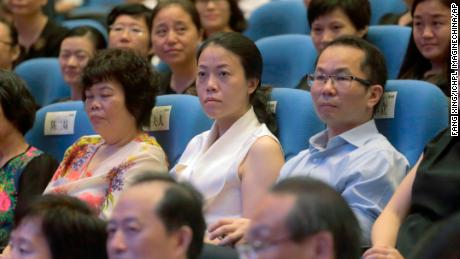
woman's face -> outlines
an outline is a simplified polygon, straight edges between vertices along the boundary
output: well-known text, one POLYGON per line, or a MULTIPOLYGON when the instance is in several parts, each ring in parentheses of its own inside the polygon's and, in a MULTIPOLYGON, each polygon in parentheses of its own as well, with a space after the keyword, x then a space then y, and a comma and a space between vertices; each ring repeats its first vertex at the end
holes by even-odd
POLYGON ((172 4, 159 11, 153 21, 152 32, 152 43, 154 48, 154 52, 166 63, 174 69, 174 66, 195 62, 196 50, 200 40, 199 32, 193 22, 191 17, 183 8, 176 4, 172 4))
POLYGON ((20 52, 19 47, 20 46, 11 46, 13 39, 11 39, 9 28, 4 23, 0 23, 0 68, 2 69, 11 70, 13 66, 14 61, 18 58, 20 52))
POLYGON ((96 50, 94 45, 90 39, 86 36, 75 36, 66 38, 62 41, 59 54, 59 61, 62 73, 65 81, 71 86, 80 86, 81 75, 83 70, 86 66, 90 58, 94 56, 96 50))
POLYGON ((231 0, 196 0, 195 5, 199 13, 201 22, 204 29, 208 35, 209 35, 215 32, 228 31, 232 31, 229 24, 231 12, 229 1, 231 0))
POLYGON ((362 37, 366 34, 367 28, 359 30, 355 27, 350 19, 342 9, 338 8, 328 13, 318 17, 312 22, 311 35, 314 44, 317 50, 321 51, 328 43, 341 36, 347 35, 351 35, 355 36, 362 37))
POLYGON ((114 80, 110 80, 94 84, 93 86, 85 91, 86 100, 85 101, 85 109, 95 131, 103 137, 108 143, 126 137, 122 135, 128 131, 136 130, 136 119, 128 110, 125 104, 125 96, 123 88, 120 83, 114 80))
POLYGON ((199 58, 198 63, 198 74, 196 84, 198 94, 201 104, 208 116, 216 120, 228 121, 232 123, 244 115, 250 106, 249 96, 256 90, 258 83, 258 79, 246 79, 245 72, 239 57, 233 53, 218 45, 211 45, 204 49, 199 58))
POLYGON ((42 231, 41 226, 41 219, 37 218, 25 218, 17 228, 12 232, 10 240, 11 251, 11 255, 12 259, 51 259, 52 257, 47 241, 42 231))
POLYGON ((413 23, 413 34, 414 40, 418 49, 425 58, 431 61, 431 63, 443 63, 449 54, 450 40, 450 9, 442 4, 441 1, 435 0, 426 0, 417 5, 414 12, 413 23))

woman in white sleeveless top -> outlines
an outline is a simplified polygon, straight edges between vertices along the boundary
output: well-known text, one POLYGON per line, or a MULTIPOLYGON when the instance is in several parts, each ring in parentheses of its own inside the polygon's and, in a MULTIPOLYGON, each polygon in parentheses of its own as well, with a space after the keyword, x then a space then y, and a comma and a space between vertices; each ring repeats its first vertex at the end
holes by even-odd
POLYGON ((189 181, 203 193, 205 200, 205 215, 208 226, 209 241, 221 244, 233 244, 241 239, 249 222, 246 218, 251 214, 262 196, 275 181, 284 162, 282 149, 277 139, 270 131, 265 123, 271 120, 274 125, 274 115, 268 113, 260 88, 262 68, 262 57, 255 44, 249 39, 239 33, 229 32, 216 34, 203 43, 198 52, 198 74, 196 84, 198 94, 201 104, 207 115, 215 120, 212 129, 196 136, 191 140, 179 161, 170 172, 180 180, 189 181))

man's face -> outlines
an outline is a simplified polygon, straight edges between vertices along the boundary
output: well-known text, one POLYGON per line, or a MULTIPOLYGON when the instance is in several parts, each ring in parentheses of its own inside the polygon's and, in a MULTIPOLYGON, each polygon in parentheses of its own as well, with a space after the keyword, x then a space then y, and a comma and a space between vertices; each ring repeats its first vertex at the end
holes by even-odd
POLYGON ((361 83, 355 80, 344 81, 336 79, 332 80, 327 76, 340 76, 339 78, 352 76, 367 80, 369 79, 365 72, 361 68, 365 55, 362 50, 352 47, 339 45, 326 48, 320 55, 316 68, 315 75, 326 75, 326 81, 315 80, 311 86, 311 92, 314 103, 315 110, 322 121, 325 122, 330 130, 337 135, 360 125, 366 122, 372 118, 373 108, 378 102, 384 89, 379 85, 365 86, 361 83))
POLYGON ((185 258, 185 255, 180 255, 177 248, 177 239, 174 233, 168 233, 162 221, 156 214, 155 209, 165 193, 166 184, 162 183, 150 183, 148 184, 143 184, 127 189, 121 196, 113 212, 107 227, 108 234, 107 247, 108 254, 110 259, 131 259, 135 258, 154 259, 162 259, 185 258))
POLYGON ((110 26, 109 33, 109 48, 126 48, 134 50, 144 57, 148 57, 152 51, 150 41, 150 32, 145 20, 143 16, 120 15, 115 19, 114 23, 110 26))
POLYGON ((295 203, 295 199, 293 195, 279 194, 268 194, 263 198, 251 220, 251 225, 247 237, 248 244, 253 247, 252 252, 242 255, 242 259, 252 259, 256 258, 273 259, 300 258, 307 259, 314 258, 312 248, 308 238, 300 242, 294 242, 290 237, 290 233, 286 225, 286 220, 289 213, 292 209, 295 203))

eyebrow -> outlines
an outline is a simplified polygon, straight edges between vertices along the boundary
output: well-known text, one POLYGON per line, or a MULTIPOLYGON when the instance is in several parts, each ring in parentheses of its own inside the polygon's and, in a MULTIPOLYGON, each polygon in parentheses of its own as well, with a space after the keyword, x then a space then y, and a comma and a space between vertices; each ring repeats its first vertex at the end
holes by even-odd
MULTIPOLYGON (((447 18, 448 16, 448 15, 441 13, 437 13, 433 14, 430 14, 428 15, 434 18, 447 18)), ((420 15, 416 15, 415 14, 414 19, 422 19, 422 16, 420 15)))
MULTIPOLYGON (((350 69, 348 68, 338 68, 334 70, 333 71, 334 74, 341 73, 351 73, 350 69)), ((326 70, 320 67, 319 66, 316 70, 316 71, 324 73, 325 71, 326 70)))

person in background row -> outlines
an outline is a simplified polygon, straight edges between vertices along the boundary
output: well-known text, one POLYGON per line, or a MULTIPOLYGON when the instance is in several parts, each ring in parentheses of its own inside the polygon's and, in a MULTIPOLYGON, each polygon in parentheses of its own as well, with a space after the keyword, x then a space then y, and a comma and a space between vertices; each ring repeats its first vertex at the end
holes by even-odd
POLYGON ((151 31, 151 24, 152 11, 143 5, 138 3, 134 3, 132 4, 124 4, 116 6, 112 9, 107 18, 109 40, 108 47, 111 48, 128 48, 133 50, 147 59, 150 59, 153 54, 150 35, 151 31))
POLYGON ((413 0, 404 0, 405 3, 407 7, 407 11, 404 11, 406 12, 400 14, 392 13, 385 14, 379 21, 379 25, 390 25, 411 26, 412 24, 412 20, 411 7, 413 3, 413 0))
POLYGON ((26 206, 35 196, 39 196, 43 191, 51 178, 59 163, 53 158, 27 143, 24 137, 25 133, 33 126, 37 107, 32 96, 26 87, 25 83, 16 75, 13 72, 0 69, 0 248, 7 246, 9 234, 13 224, 13 218, 16 211, 26 206))
POLYGON ((80 198, 95 208, 101 217, 107 219, 118 199, 119 194, 134 177, 147 169, 153 170, 166 171, 168 167, 166 155, 155 139, 142 130, 142 126, 149 125, 151 111, 154 105, 157 92, 157 75, 148 61, 131 50, 121 49, 106 49, 98 52, 88 63, 82 75, 84 107, 94 129, 100 135, 85 136, 76 141, 66 152, 60 165, 44 193, 63 193, 80 198))
POLYGON ((11 70, 13 69, 14 65, 20 54, 20 48, 18 42, 18 37, 17 32, 14 26, 9 22, 1 17, 0 18, 0 69, 11 70))
POLYGON ((106 45, 105 39, 102 34, 95 28, 88 26, 80 26, 72 29, 68 32, 61 43, 59 55, 59 61, 62 74, 65 81, 70 87, 71 91, 71 100, 82 100, 83 88, 81 80, 82 73, 88 62, 95 54, 97 50, 105 49, 106 45))
POLYGON ((237 246, 241 259, 254 259, 258 258, 273 259, 299 258, 306 259, 358 259, 361 251, 359 246, 360 232, 358 221, 344 199, 333 189, 323 182, 306 177, 294 177, 280 182, 271 188, 270 192, 266 194, 256 207, 256 212, 251 218, 251 225, 247 235, 248 244, 237 246))
POLYGON ((201 26, 199 15, 193 3, 188 0, 166 0, 160 2, 153 11, 152 30, 151 36, 155 54, 165 63, 169 66, 170 72, 162 73, 160 79, 160 94, 173 94, 175 93, 196 95, 195 81, 197 73, 196 51, 200 42, 201 26))
POLYGON ((411 79, 424 80, 432 83, 436 85, 448 96, 450 96, 450 58, 451 40, 450 35, 451 31, 450 20, 450 4, 453 3, 459 4, 458 0, 414 0, 411 10, 413 18, 413 27, 411 40, 408 47, 404 63, 401 68, 399 78, 402 79, 411 79))
POLYGON ((214 33, 219 32, 226 32, 233 31, 242 33, 247 27, 247 23, 244 17, 244 15, 240 8, 239 8, 237 0, 193 0, 193 1, 200 16, 201 23, 203 28, 203 38, 205 39, 214 33))
POLYGON ((73 197, 62 195, 54 195, 48 194, 37 198, 33 203, 22 212, 15 217, 15 228, 12 234, 9 248, 11 259, 37 258, 44 259, 79 259, 86 258, 103 259, 107 258, 107 254, 104 248, 107 237, 105 229, 107 224, 102 220, 83 202, 73 197))
MULTIPOLYGON (((371 14, 370 5, 368 0, 311 0, 308 6, 308 22, 311 29, 311 37, 318 54, 322 51, 326 45, 338 37, 347 35, 362 38, 366 36, 370 22, 370 18, 371 14)), ((310 90, 308 83, 308 74, 298 83, 298 88, 306 90, 310 90)))
POLYGON ((208 226, 207 240, 222 245, 231 245, 237 242, 244 242, 243 235, 248 225, 248 217, 254 213, 254 209, 262 196, 275 181, 284 162, 282 147, 273 132, 276 132, 276 122, 273 114, 268 112, 266 99, 261 90, 262 57, 254 42, 240 33, 234 32, 220 32, 213 35, 204 42, 198 51, 198 64, 197 89, 200 102, 207 115, 215 121, 211 129, 194 137, 188 144, 178 162, 170 172, 181 181, 189 181, 204 194, 205 203, 205 215, 208 226))
POLYGON ((8 8, 10 9, 13 15, 13 21, 18 33, 18 41, 21 47, 21 53, 18 62, 21 62, 28 59, 42 57, 57 57, 59 53, 59 46, 64 36, 68 30, 55 22, 44 14, 41 8, 47 4, 47 0, 29 0, 25 1, 21 0, 6 0, 8 8))

